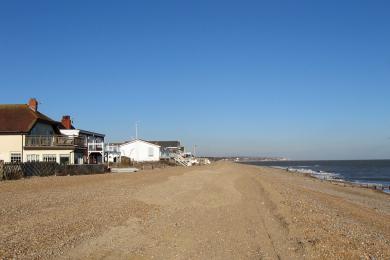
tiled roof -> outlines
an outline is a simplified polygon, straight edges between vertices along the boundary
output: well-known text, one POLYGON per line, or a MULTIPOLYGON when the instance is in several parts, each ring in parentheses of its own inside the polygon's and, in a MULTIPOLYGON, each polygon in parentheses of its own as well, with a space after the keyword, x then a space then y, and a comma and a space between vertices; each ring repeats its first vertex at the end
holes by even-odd
POLYGON ((55 121, 41 113, 37 111, 30 109, 28 105, 24 104, 13 104, 7 105, 0 105, 0 133, 27 133, 30 131, 37 121, 44 122, 57 126, 61 123, 55 121))

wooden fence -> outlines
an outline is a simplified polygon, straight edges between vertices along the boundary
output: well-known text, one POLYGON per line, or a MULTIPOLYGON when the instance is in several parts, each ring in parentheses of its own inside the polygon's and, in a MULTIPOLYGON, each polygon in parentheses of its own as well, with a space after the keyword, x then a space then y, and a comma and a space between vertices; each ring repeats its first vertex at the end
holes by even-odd
POLYGON ((30 177, 35 176, 51 176, 55 175, 58 176, 75 175, 98 174, 105 173, 107 169, 103 164, 74 165, 60 165, 54 162, 36 162, 14 163, 6 163, 0 162, 0 180, 12 180, 30 177))
POLYGON ((69 175, 81 175, 98 174, 102 174, 108 171, 107 167, 103 164, 85 164, 81 165, 61 165, 58 169, 56 175, 60 176, 69 175))
POLYGON ((1 159, 0 161, 0 180, 3 180, 4 170, 4 163, 1 159))

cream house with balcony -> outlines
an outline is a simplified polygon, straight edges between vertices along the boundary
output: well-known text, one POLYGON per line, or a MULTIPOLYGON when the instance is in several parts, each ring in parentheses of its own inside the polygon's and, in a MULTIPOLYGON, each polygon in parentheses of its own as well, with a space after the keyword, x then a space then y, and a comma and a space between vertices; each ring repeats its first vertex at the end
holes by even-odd
POLYGON ((99 162, 99 160, 93 160, 93 154, 97 152, 99 153, 99 149, 103 150, 103 147, 100 148, 97 141, 93 141, 93 145, 89 148, 89 140, 94 140, 91 136, 98 135, 104 143, 104 135, 94 133, 80 130, 78 135, 67 135, 60 132, 66 127, 61 123, 53 120, 38 111, 38 103, 36 99, 30 99, 28 104, 20 104, 0 105, 0 160, 7 162, 22 162, 35 161, 56 162, 62 164, 77 164, 99 162))

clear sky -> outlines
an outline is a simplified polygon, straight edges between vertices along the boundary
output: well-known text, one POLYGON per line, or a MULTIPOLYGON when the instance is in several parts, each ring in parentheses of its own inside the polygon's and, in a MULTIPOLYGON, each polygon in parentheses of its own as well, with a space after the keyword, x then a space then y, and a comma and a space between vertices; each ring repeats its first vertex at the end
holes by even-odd
POLYGON ((140 121, 140 138, 165 140, 179 139, 190 149, 195 144, 202 155, 223 155, 284 156, 294 159, 337 159, 390 158, 390 1, 311 1, 185 1, 29 1, 5 0, 0 2, 0 103, 25 103, 29 97, 35 97, 41 102, 40 110, 58 121, 64 113, 72 116, 77 127, 105 133, 110 141, 127 140, 134 136, 134 122, 140 121))

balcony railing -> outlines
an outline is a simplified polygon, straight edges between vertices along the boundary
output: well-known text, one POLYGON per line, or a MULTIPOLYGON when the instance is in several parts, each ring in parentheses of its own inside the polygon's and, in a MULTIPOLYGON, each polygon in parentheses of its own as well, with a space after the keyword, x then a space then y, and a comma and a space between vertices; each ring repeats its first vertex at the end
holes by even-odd
POLYGON ((81 137, 73 137, 61 135, 47 135, 37 136, 29 135, 31 136, 26 136, 25 141, 25 147, 75 147, 86 148, 85 141, 85 139, 81 137))
POLYGON ((104 143, 88 143, 88 152, 102 152, 104 149, 104 143))
POLYGON ((120 153, 120 147, 116 145, 108 145, 106 144, 104 148, 105 152, 120 153))

